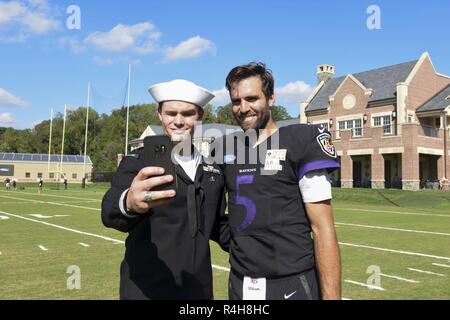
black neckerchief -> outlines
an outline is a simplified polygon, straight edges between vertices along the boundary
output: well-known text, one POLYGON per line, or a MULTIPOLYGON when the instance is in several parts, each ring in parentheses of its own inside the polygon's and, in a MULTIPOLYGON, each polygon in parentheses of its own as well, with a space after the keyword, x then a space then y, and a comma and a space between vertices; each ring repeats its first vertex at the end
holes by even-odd
POLYGON ((176 171, 179 178, 184 181, 187 186, 187 203, 189 226, 189 231, 192 238, 195 238, 198 233, 198 231, 203 232, 204 228, 204 221, 202 211, 203 204, 205 199, 204 192, 201 182, 203 178, 203 156, 202 161, 198 167, 194 181, 188 176, 180 165, 176 163, 176 171))

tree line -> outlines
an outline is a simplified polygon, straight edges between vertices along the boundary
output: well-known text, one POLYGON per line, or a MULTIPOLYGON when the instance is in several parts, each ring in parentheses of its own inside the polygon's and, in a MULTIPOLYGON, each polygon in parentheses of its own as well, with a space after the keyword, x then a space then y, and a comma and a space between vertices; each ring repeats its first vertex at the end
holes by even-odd
MULTIPOLYGON (((91 157, 95 172, 110 172, 116 170, 118 154, 124 153, 127 109, 124 107, 113 110, 111 114, 99 114, 93 109, 89 109, 89 124, 87 154, 91 157)), ((31 129, 20 130, 0 127, 0 152, 15 153, 47 154, 49 150, 51 120, 46 120, 36 125, 31 129)), ((86 107, 80 107, 76 109, 67 111, 65 139, 64 144, 64 154, 73 155, 84 155, 84 150, 86 115, 86 107)), ((158 106, 154 104, 138 104, 130 107, 129 140, 139 138, 148 125, 161 125, 157 112, 158 106)), ((218 123, 236 125, 230 104, 216 108, 209 105, 205 108, 203 123, 218 123)), ((61 150, 63 126, 63 114, 59 113, 53 118, 51 152, 53 154, 60 154, 61 150)), ((272 114, 275 121, 286 120, 292 118, 283 106, 274 106, 272 114)))

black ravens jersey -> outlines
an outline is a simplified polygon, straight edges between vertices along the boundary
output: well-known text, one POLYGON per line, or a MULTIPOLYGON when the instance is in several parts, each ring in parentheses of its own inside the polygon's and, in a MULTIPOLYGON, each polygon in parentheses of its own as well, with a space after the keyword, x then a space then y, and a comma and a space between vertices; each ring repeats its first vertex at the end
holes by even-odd
POLYGON ((233 271, 238 274, 255 278, 278 278, 301 273, 315 266, 311 228, 306 212, 299 186, 299 182, 307 172, 322 169, 333 170, 340 167, 335 148, 331 141, 331 135, 322 127, 305 125, 295 125, 282 128, 263 143, 257 146, 245 139, 244 134, 226 137, 224 156, 224 172, 229 204, 229 219, 232 235, 230 247, 230 263, 233 271), (234 140, 234 151, 230 152, 230 139, 234 140))

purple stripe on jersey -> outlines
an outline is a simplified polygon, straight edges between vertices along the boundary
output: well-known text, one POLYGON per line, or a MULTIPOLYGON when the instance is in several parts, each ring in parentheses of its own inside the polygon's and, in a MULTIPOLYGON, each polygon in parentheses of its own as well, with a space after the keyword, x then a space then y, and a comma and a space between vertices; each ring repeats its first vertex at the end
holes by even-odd
POLYGON ((301 168, 300 168, 298 176, 300 181, 304 176, 305 174, 311 171, 323 169, 336 169, 340 168, 340 166, 339 162, 330 160, 318 160, 320 161, 316 161, 310 162, 306 164, 301 168))

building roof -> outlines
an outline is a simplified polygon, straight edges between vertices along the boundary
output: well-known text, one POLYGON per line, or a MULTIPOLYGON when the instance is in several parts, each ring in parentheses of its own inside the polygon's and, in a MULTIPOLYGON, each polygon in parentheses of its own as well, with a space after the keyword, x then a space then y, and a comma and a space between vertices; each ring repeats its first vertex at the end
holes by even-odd
POLYGON ((433 97, 429 100, 423 105, 417 109, 416 113, 435 111, 442 111, 446 108, 450 106, 450 83, 449 85, 439 92, 433 97))
MULTIPOLYGON (((47 154, 37 154, 15 153, 0 153, 0 162, 43 162, 47 163, 49 159, 47 154)), ((70 155, 63 155, 63 163, 82 164, 84 163, 84 156, 70 155)), ((61 162, 61 155, 51 155, 50 162, 54 162, 59 163, 61 162)), ((86 164, 92 165, 92 161, 88 155, 86 158, 86 164)))
MULTIPOLYGON (((416 64, 418 60, 408 62, 399 64, 371 70, 363 72, 351 74, 368 89, 373 89, 373 94, 370 98, 368 103, 397 97, 396 96, 396 89, 397 83, 402 82, 406 80, 416 64)), ((345 80, 346 76, 344 76, 328 80, 308 105, 306 109, 306 112, 321 110, 329 108, 329 97, 334 94, 343 81, 345 80)))
POLYGON ((149 126, 153 132, 157 135, 162 135, 164 134, 164 130, 163 130, 162 126, 152 125, 150 126, 149 126))

